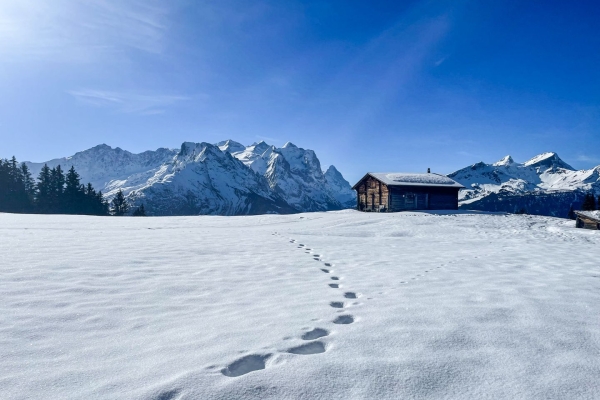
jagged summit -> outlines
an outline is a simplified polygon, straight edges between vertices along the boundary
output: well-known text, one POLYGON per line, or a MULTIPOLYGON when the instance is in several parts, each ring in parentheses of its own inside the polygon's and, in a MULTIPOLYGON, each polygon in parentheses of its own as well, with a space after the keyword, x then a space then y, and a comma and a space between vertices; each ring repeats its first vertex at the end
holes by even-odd
POLYGON ((507 155, 492 165, 497 166, 499 166, 510 165, 515 163, 513 159, 510 155, 507 155))
MULTIPOLYGON (((333 166, 324 174, 314 151, 300 148, 288 142, 283 148, 271 146, 262 140, 247 147, 230 139, 213 144, 202 142, 183 142, 178 150, 162 148, 137 154, 103 144, 76 154, 70 157, 52 160, 47 162, 51 168, 59 164, 66 169, 73 165, 80 174, 83 182, 90 182, 110 198, 120 190, 124 192, 130 202, 136 206, 143 203, 149 215, 183 215, 206 214, 235 215, 335 210, 355 205, 355 198, 349 184, 333 166)), ((33 174, 38 174, 44 163, 28 163, 33 174)))
POLYGON ((545 152, 534 157, 523 164, 525 166, 546 167, 551 168, 549 167, 561 168, 569 170, 573 170, 575 169, 566 163, 559 157, 557 153, 553 152, 545 152))
POLYGON ((220 148, 222 151, 232 153, 233 153, 245 150, 245 146, 238 142, 228 139, 228 140, 217 143, 216 146, 220 148))
POLYGON ((290 143, 289 141, 284 144, 283 148, 299 148, 291 142, 290 143))
POLYGON ((571 206, 576 209, 581 205, 581 201, 585 193, 590 192, 600 195, 600 166, 593 169, 577 171, 564 161, 554 152, 548 152, 537 155, 524 163, 516 163, 508 156, 493 164, 488 164, 481 162, 447 175, 468 188, 459 192, 459 203, 461 208, 470 208, 489 211, 505 211, 514 212, 522 210, 533 213, 566 217, 571 206))

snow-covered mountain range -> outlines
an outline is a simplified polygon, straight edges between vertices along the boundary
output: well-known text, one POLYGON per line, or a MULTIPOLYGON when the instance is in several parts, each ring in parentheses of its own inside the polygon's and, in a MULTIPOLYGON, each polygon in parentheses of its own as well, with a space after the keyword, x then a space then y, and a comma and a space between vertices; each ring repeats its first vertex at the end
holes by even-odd
POLYGON ((82 178, 82 182, 90 182, 110 199, 118 190, 122 190, 132 205, 143 204, 150 215, 192 215, 197 214, 238 215, 272 213, 285 213, 336 210, 355 206, 355 194, 350 185, 333 165, 324 173, 314 151, 302 149, 288 142, 280 149, 262 142, 246 146, 230 140, 215 144, 184 142, 179 150, 162 148, 137 154, 103 144, 68 157, 51 160, 44 163, 27 163, 35 177, 44 164, 53 167, 60 164, 65 171, 73 165, 82 178))
POLYGON ((587 170, 576 170, 564 161, 554 152, 547 152, 536 156, 524 163, 516 163, 511 156, 507 156, 495 163, 489 164, 481 162, 447 175, 468 188, 460 192, 459 199, 460 208, 492 211, 525 212, 533 214, 566 217, 571 207, 578 209, 586 192, 590 192, 600 196, 600 166, 587 170))

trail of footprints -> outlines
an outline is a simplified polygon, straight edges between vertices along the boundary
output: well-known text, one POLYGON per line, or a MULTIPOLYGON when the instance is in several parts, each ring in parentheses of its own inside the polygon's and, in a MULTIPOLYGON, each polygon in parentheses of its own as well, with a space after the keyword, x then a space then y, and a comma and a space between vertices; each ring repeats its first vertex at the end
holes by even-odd
MULTIPOLYGON (((221 371, 222 374, 229 377, 238 377, 254 371, 265 369, 268 360, 275 355, 271 353, 269 354, 254 354, 245 356, 236 360, 225 367, 221 371)), ((324 342, 316 340, 330 335, 329 331, 323 328, 315 328, 311 330, 303 333, 300 338, 308 342, 303 344, 289 348, 285 352, 298 355, 312 355, 326 352, 327 348, 324 342)), ((335 324, 342 325, 352 324, 355 320, 353 315, 343 314, 335 317, 331 322, 335 324)), ((297 248, 302 249, 308 254, 312 256, 315 261, 322 261, 321 255, 313 253, 311 248, 307 248, 304 244, 297 243, 295 239, 290 239, 290 243, 298 245, 297 248)), ((332 301, 328 304, 339 313, 344 313, 347 305, 344 301, 332 301)), ((337 283, 341 279, 337 276, 330 276, 330 281, 336 281, 336 283, 328 283, 328 286, 333 289, 341 289, 341 284, 337 283)), ((355 292, 348 291, 343 293, 343 297, 347 299, 357 299, 360 295, 355 292)), ((319 268, 323 273, 330 274, 333 272, 331 263, 325 262, 323 264, 325 268, 319 268)), ((273 236, 280 236, 277 232, 273 236)))

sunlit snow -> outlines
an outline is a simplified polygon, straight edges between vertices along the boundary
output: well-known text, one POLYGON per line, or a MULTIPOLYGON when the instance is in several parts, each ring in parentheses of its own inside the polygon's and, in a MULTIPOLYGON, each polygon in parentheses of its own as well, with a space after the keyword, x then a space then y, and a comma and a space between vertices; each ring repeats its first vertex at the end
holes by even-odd
POLYGON ((383 214, 344 211, 280 216, 125 218, 0 214, 0 375, 1 399, 252 399, 256 398, 385 399, 417 398, 428 399, 551 399, 598 398, 600 391, 600 232, 574 228, 574 221, 536 216, 458 213, 411 213, 383 214))

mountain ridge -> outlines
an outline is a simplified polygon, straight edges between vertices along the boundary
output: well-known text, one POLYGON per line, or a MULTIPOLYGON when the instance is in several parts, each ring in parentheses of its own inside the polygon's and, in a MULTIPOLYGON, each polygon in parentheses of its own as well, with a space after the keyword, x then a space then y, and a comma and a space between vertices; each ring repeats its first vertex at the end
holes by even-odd
POLYGON ((121 189, 133 206, 144 204, 149 215, 191 215, 198 214, 237 215, 337 210, 355 205, 355 196, 348 183, 335 167, 328 173, 321 170, 320 162, 313 150, 301 148, 288 141, 282 148, 269 145, 263 141, 246 146, 230 139, 214 144, 203 142, 183 142, 179 149, 160 148, 135 154, 123 149, 101 144, 67 157, 58 158, 41 163, 26 162, 35 177, 45 163, 51 168, 60 164, 64 170, 74 166, 80 175, 83 182, 90 182, 98 190, 102 190, 110 199, 121 189))
POLYGON ((600 166, 585 170, 576 170, 564 161, 554 152, 544 152, 522 163, 515 162, 511 156, 507 156, 492 164, 480 162, 453 172, 447 176, 467 187, 459 193, 459 208, 489 211, 527 212, 544 215, 566 217, 571 207, 577 209, 582 204, 584 194, 592 191, 596 196, 600 195, 600 166))

